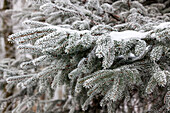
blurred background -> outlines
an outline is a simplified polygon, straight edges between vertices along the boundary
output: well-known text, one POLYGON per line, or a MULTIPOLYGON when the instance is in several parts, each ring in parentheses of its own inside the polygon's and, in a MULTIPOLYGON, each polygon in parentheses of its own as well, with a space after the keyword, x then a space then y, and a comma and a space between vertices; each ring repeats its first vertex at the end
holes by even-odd
POLYGON ((14 33, 23 29, 21 19, 19 22, 19 20, 15 18, 15 19, 12 17, 13 13, 18 13, 11 10, 23 11, 22 10, 22 8, 26 7, 26 0, 0 0, 0 60, 3 60, 3 58, 14 58, 16 57, 16 53, 14 44, 13 44, 7 41, 9 40, 7 39, 10 34, 14 33))

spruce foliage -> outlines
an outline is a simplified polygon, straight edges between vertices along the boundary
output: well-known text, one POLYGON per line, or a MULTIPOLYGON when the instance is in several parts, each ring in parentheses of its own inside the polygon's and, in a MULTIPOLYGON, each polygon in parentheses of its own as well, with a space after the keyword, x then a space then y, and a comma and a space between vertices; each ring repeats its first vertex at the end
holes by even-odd
POLYGON ((168 112, 170 109, 170 61, 170 13, 166 12, 169 0, 165 2, 160 0, 155 3, 148 3, 144 0, 57 0, 28 0, 28 10, 24 9, 13 16, 13 18, 28 18, 22 24, 28 28, 9 36, 9 41, 15 43, 18 51, 31 55, 31 58, 26 59, 22 57, 16 60, 8 60, 1 63, 0 68, 2 82, 7 82, 6 90, 9 90, 13 87, 17 87, 19 92, 5 99, 0 100, 1 106, 11 106, 5 111, 11 111, 14 113, 20 113, 24 112, 33 113, 58 113, 62 112, 69 113, 82 113, 86 112, 91 113, 130 113, 133 111, 137 113, 147 113, 168 112), (60 100, 53 98, 55 90, 60 86, 65 86, 65 98, 60 100), (6 101, 10 101, 12 105, 5 105, 6 101))

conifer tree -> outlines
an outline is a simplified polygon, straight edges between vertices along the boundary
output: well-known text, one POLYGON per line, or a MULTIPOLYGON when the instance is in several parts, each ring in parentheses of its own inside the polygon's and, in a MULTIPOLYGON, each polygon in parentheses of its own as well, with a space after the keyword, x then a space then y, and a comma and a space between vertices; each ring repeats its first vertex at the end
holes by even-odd
POLYGON ((21 56, 19 59, 3 61, 0 66, 1 76, 2 80, 8 82, 7 89, 9 90, 14 86, 18 92, 9 97, 0 100, 1 106, 6 106, 7 102, 12 104, 4 112, 21 113, 25 112, 30 113, 86 113, 168 113, 170 109, 170 32, 170 15, 168 7, 170 1, 158 0, 148 2, 144 0, 60 0, 27 0, 28 5, 25 9, 12 16, 18 19, 20 23, 24 20, 23 25, 26 29, 10 35, 8 39, 16 45, 19 52, 26 54, 31 56, 26 58, 21 56), (63 99, 54 99, 54 92, 58 86, 63 86, 65 94, 63 99))

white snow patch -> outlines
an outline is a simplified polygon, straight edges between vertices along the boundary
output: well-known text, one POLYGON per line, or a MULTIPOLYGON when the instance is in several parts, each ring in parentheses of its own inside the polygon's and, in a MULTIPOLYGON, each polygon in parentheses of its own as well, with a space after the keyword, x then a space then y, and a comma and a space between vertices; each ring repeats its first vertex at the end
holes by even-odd
POLYGON ((163 29, 169 27, 170 27, 170 22, 165 22, 163 23, 162 23, 157 26, 155 26, 155 29, 163 29))
POLYGON ((132 59, 133 58, 136 56, 132 53, 129 53, 129 55, 132 59))
POLYGON ((119 41, 123 40, 126 41, 132 39, 140 39, 145 37, 148 33, 149 32, 140 32, 131 30, 127 30, 127 31, 120 32, 116 32, 114 31, 110 33, 111 39, 114 40, 119 41))

